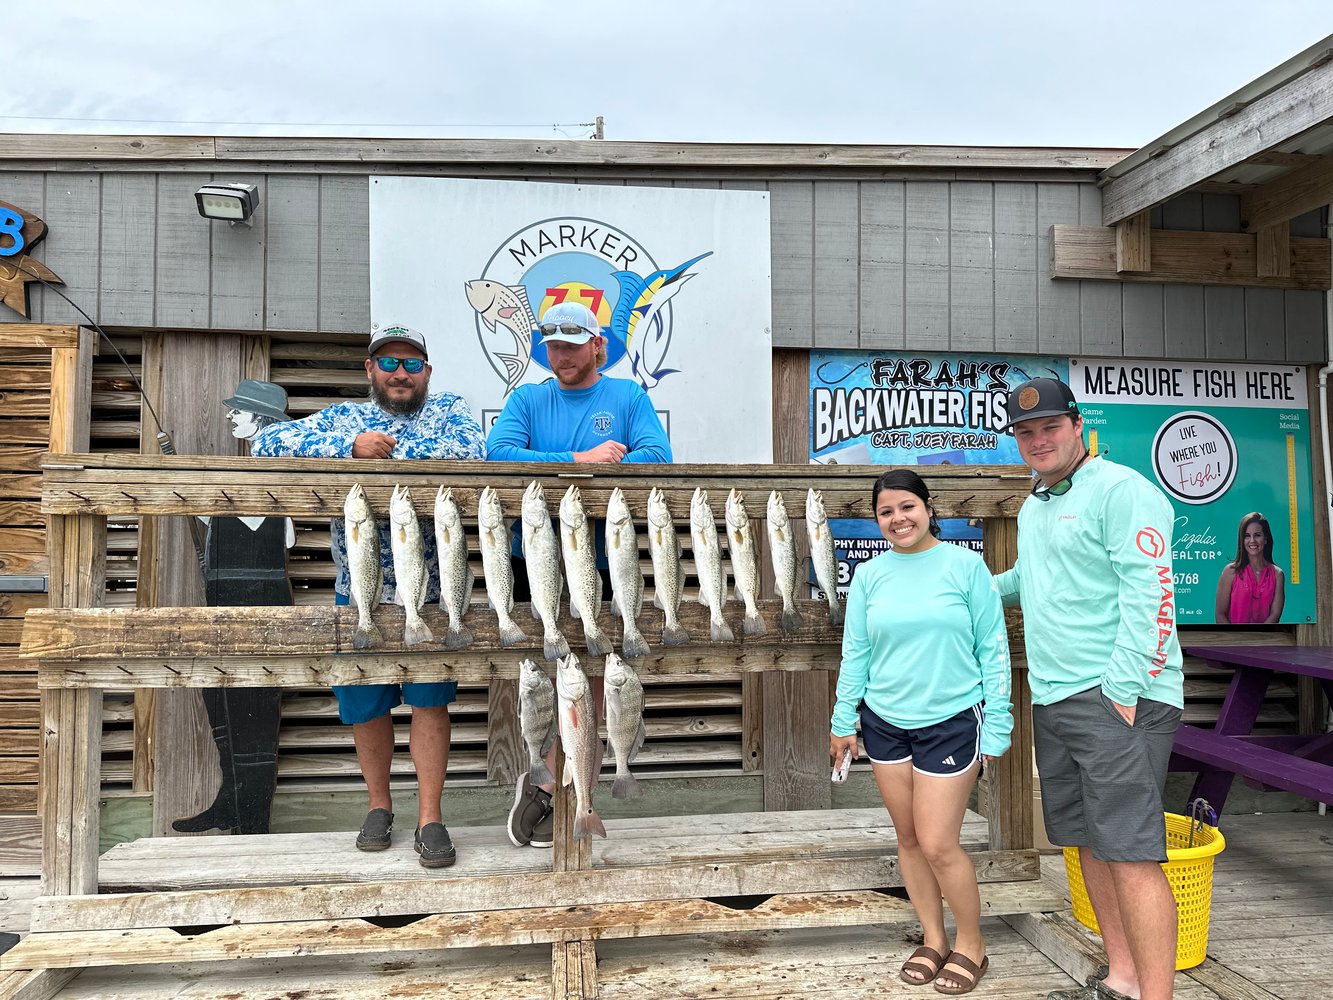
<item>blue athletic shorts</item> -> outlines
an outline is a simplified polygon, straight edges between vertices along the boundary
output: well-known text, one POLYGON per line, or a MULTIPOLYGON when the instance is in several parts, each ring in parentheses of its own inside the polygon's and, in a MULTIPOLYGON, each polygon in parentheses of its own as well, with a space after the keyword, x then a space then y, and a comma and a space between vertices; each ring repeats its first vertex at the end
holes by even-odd
POLYGON ((873 763, 886 764, 911 763, 916 772, 937 776, 950 776, 966 772, 973 764, 981 759, 980 740, 983 712, 981 705, 974 706, 940 723, 919 729, 905 730, 882 719, 862 703, 861 710, 861 733, 867 755, 873 763))
MULTIPOLYGON (((378 684, 331 686, 338 703, 340 720, 345 724, 358 724, 371 721, 387 714, 401 702, 414 707, 444 707, 457 699, 457 682, 436 682, 432 683, 378 684)), ((351 600, 342 594, 335 594, 335 606, 348 606, 351 600)))

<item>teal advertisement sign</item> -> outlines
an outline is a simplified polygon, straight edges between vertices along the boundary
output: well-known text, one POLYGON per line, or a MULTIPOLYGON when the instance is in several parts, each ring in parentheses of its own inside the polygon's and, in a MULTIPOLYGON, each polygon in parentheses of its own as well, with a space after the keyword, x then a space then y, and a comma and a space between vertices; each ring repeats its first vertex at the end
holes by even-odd
POLYGON ((1173 567, 1178 619, 1183 624, 1307 623, 1316 619, 1310 429, 1305 370, 1303 366, 1161 361, 1071 359, 1069 383, 1080 405, 1090 448, 1116 462, 1134 468, 1163 489, 1175 508, 1173 567))

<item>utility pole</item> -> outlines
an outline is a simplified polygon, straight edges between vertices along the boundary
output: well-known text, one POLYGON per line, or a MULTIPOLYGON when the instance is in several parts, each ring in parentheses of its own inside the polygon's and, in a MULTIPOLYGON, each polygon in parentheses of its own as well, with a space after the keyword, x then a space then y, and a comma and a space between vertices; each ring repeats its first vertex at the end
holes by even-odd
POLYGON ((604 120, 602 115, 597 115, 595 122, 595 130, 592 138, 594 139, 601 140, 605 138, 604 133, 604 120))

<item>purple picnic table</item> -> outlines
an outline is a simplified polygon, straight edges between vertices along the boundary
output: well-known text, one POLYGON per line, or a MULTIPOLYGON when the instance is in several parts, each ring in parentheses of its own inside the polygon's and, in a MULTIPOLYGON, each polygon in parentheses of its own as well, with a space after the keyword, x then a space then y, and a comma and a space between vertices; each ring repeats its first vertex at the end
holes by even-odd
POLYGON ((1333 704, 1333 646, 1284 647, 1262 646, 1189 646, 1184 651, 1218 669, 1235 669, 1215 727, 1211 731, 1190 725, 1179 726, 1173 748, 1170 769, 1199 771, 1189 801, 1204 797, 1220 816, 1233 781, 1237 774, 1262 790, 1284 790, 1318 801, 1333 802, 1333 733, 1313 735, 1254 736, 1252 731, 1272 678, 1281 672, 1318 678, 1325 694, 1333 704))

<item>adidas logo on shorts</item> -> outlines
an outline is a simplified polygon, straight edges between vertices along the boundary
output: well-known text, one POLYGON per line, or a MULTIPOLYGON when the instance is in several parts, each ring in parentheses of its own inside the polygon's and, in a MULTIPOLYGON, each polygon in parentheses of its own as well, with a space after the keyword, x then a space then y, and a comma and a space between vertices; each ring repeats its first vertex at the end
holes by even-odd
POLYGON ((956 762, 953 756, 951 755, 944 759, 942 763, 946 765, 952 766, 956 766, 956 762))

